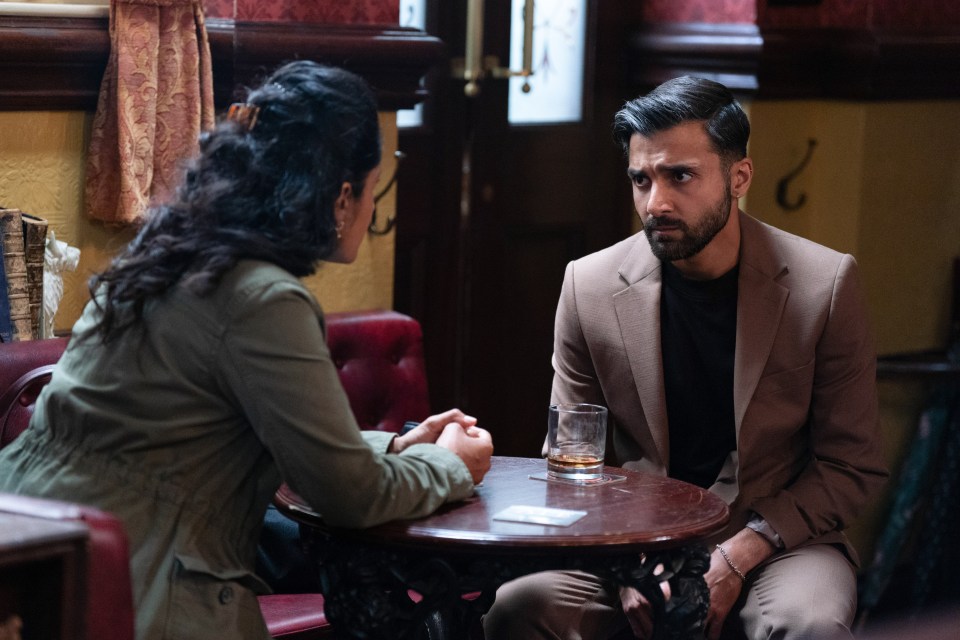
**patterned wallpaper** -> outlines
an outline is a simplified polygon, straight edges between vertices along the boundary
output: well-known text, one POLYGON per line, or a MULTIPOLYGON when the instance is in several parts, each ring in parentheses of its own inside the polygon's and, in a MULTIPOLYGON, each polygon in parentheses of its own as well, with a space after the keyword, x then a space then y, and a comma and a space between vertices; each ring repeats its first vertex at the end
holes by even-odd
POLYGON ((960 26, 960 4, 955 0, 914 0, 909 2, 902 0, 823 0, 816 6, 786 7, 767 7, 767 0, 757 0, 758 24, 776 27, 843 27, 847 28, 868 27, 898 27, 910 30, 932 27, 960 26))
POLYGON ((205 4, 208 17, 235 18, 239 20, 324 23, 355 24, 397 24, 399 20, 399 0, 351 0, 347 3, 343 0, 206 0, 205 4))
POLYGON ((55 331, 68 331, 88 301, 87 280, 95 272, 101 271, 113 256, 133 235, 133 228, 110 227, 90 221, 81 214, 83 187, 83 167, 92 113, 56 111, 0 112, 0 204, 46 218, 56 238, 80 249, 80 263, 76 271, 64 273, 64 296, 54 319, 55 331))
POLYGON ((209 17, 222 18, 233 18, 233 12, 234 0, 204 0, 205 15, 209 17))
POLYGON ((768 0, 645 0, 642 10, 643 20, 648 23, 669 22, 726 23, 743 23, 777 27, 897 27, 911 29, 930 27, 960 26, 960 2, 953 0, 821 0, 817 5, 805 6, 768 7, 768 0))
MULTIPOLYGON (((911 28, 960 26, 960 2, 953 0, 821 0, 819 4, 810 6, 767 7, 767 0, 645 0, 642 9, 643 20, 648 23, 666 22, 743 23, 777 27, 900 27, 911 28)), ((235 0, 206 0, 207 16, 253 20, 358 24, 397 24, 399 20, 399 0, 235 0)))
POLYGON ((642 12, 643 20, 648 23, 667 22, 728 23, 744 23, 753 24, 756 20, 756 5, 759 0, 645 0, 642 12))

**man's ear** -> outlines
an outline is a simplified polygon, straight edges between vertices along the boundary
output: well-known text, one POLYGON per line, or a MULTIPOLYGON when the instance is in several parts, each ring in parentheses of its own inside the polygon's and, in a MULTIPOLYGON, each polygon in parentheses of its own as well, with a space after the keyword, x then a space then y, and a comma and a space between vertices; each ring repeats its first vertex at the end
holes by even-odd
POLYGON ((753 171, 752 158, 746 157, 733 163, 730 172, 730 183, 732 195, 737 198, 743 197, 747 192, 752 181, 753 171))

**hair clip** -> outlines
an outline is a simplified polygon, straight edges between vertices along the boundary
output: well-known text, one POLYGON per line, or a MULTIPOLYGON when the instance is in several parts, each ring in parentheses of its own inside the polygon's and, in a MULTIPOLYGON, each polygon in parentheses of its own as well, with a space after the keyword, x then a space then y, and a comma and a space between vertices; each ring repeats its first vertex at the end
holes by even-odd
POLYGON ((227 119, 236 122, 245 127, 247 131, 252 130, 257 121, 260 110, 259 106, 247 103, 234 103, 228 108, 227 119))

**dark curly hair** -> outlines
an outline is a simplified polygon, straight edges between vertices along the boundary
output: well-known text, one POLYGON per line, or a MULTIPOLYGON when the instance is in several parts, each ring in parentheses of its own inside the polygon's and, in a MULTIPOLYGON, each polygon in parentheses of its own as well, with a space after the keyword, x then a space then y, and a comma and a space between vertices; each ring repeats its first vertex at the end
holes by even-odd
POLYGON ((354 197, 360 197, 366 177, 380 162, 381 146, 375 98, 365 81, 348 71, 299 60, 276 69, 246 100, 260 109, 253 129, 228 119, 201 136, 199 154, 188 166, 185 178, 171 202, 150 210, 136 237, 102 274, 92 277, 89 288, 102 316, 92 329, 105 342, 142 320, 145 304, 178 284, 197 294, 205 296, 240 259, 269 260, 298 277, 314 273, 318 262, 334 252, 337 242, 333 211, 344 181, 351 184, 354 197))

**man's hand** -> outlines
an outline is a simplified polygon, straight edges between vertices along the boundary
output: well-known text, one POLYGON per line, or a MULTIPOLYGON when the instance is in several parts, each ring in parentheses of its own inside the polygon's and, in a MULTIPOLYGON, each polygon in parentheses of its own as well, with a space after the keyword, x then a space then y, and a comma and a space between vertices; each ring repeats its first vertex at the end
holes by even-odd
POLYGON ((451 409, 440 414, 430 416, 416 427, 405 434, 394 439, 389 450, 392 453, 399 453, 409 446, 424 443, 436 443, 446 426, 452 423, 459 425, 465 432, 476 425, 477 419, 464 413, 458 409, 451 409))
POLYGON ((705 623, 704 634, 707 640, 717 640, 720 636, 724 622, 738 599, 743 587, 743 582, 731 569, 720 553, 715 549, 711 557, 710 567, 704 576, 710 594, 709 607, 705 623))
MULTIPOLYGON (((633 634, 639 639, 644 640, 651 637, 653 632, 653 616, 652 605, 639 591, 631 587, 621 587, 620 591, 621 605, 630 625, 633 634)), ((659 584, 666 600, 670 599, 670 587, 668 582, 664 581, 659 584)))
POLYGON ((731 569, 731 562, 744 576, 775 552, 775 547, 765 538, 751 529, 745 527, 721 545, 729 558, 729 562, 717 548, 712 553, 710 567, 704 577, 710 592, 710 602, 704 630, 707 640, 717 640, 720 636, 725 621, 744 588, 744 581, 731 569))

